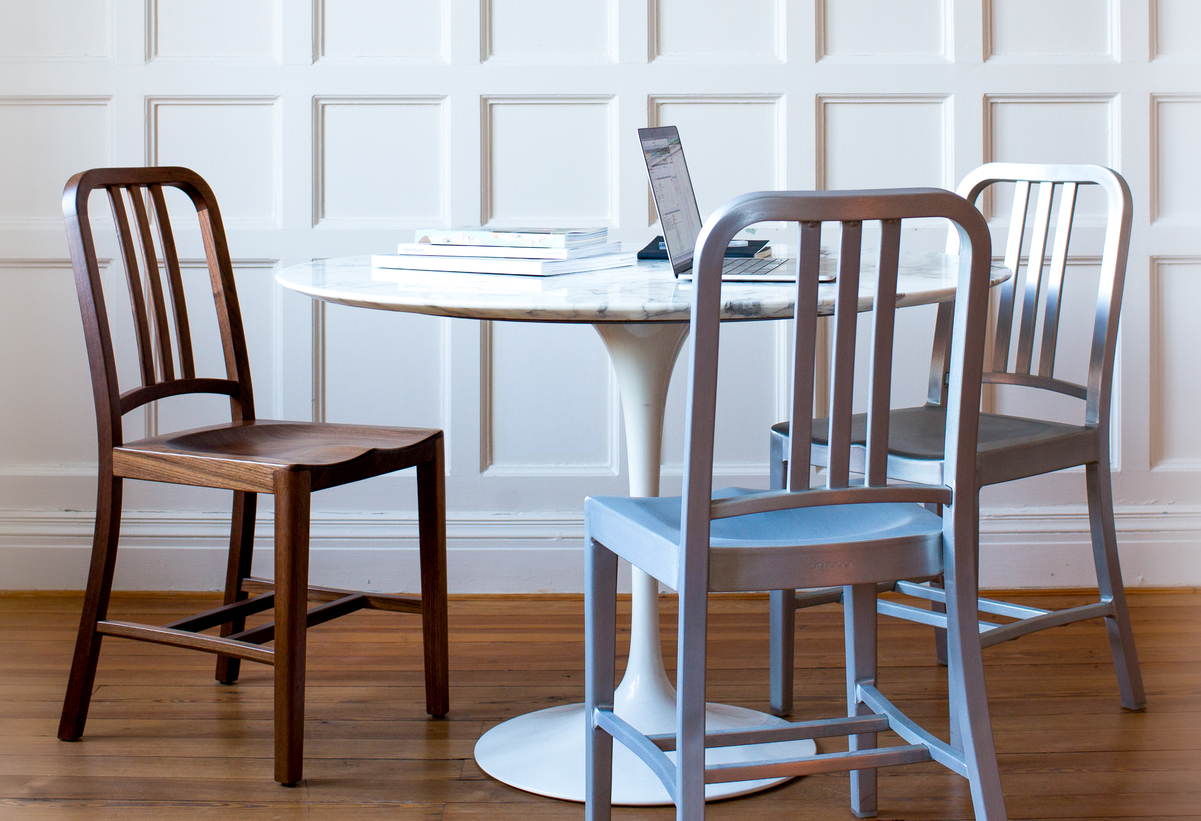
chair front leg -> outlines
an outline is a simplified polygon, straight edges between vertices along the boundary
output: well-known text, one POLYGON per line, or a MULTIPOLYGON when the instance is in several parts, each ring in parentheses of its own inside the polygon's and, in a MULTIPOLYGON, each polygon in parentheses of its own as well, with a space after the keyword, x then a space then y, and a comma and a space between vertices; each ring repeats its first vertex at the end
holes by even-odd
POLYGON ((616 636, 617 555, 586 536, 585 545, 585 659, 586 667, 584 712, 587 737, 585 752, 585 821, 607 821, 611 818, 613 737, 596 724, 595 713, 597 709, 612 709, 614 705, 614 691, 616 636))
POLYGON ((417 465, 417 478, 424 662, 427 712, 436 717, 445 716, 449 710, 449 664, 446 547, 446 522, 444 440, 440 435, 434 442, 434 460, 417 465))
MULTIPOLYGON (((877 616, 876 611, 877 591, 875 583, 844 587, 844 626, 846 649, 846 670, 848 717, 870 714, 870 710, 859 700, 858 689, 859 684, 875 686, 877 675, 877 616)), ((877 772, 874 768, 850 771, 851 809, 858 818, 874 817, 877 813, 877 772)), ((876 733, 864 733, 849 736, 849 751, 874 749, 878 746, 876 733)))
MULTIPOLYGON (((251 574, 254 532, 257 504, 257 493, 233 491, 230 544, 224 599, 223 604, 229 605, 247 598, 247 594, 242 589, 242 581, 251 574)), ((240 671, 240 659, 218 654, 215 677, 218 682, 229 685, 237 681, 240 671)), ((240 616, 220 626, 220 636, 228 636, 245 630, 245 616, 240 616)))
POLYGON ((1086 480, 1093 556, 1101 599, 1112 601, 1114 613, 1105 619, 1122 705, 1125 709, 1137 711, 1145 709, 1146 700, 1139 662, 1128 612, 1117 547, 1113 511, 1111 480, 1107 456, 1102 464, 1094 463, 1086 464, 1086 480))
POLYGON ((304 735, 307 609, 311 488, 310 474, 303 471, 279 471, 274 478, 275 524, 275 585, 274 690, 275 780, 284 785, 294 784, 302 778, 304 735))
POLYGON ((89 709, 102 637, 96 630, 97 623, 107 617, 119 537, 123 487, 121 478, 111 476, 111 463, 100 465, 101 476, 98 486, 94 539, 88 581, 73 660, 58 729, 58 738, 65 741, 76 741, 82 736, 89 709))
MULTIPOLYGON (((793 707, 795 652, 794 644, 796 599, 795 590, 771 590, 769 601, 769 662, 770 708, 773 715, 782 716, 791 714, 793 707)), ((769 437, 769 488, 774 489, 785 489, 787 462, 784 456, 784 444, 787 440, 772 431, 769 437)))

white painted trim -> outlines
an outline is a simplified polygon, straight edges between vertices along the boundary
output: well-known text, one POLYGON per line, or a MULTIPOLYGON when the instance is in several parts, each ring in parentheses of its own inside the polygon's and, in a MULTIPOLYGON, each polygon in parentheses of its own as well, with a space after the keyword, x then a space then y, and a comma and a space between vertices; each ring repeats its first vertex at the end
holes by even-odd
MULTIPOLYGON (((448 574, 452 593, 580 593, 583 579, 583 517, 578 511, 514 514, 486 512, 452 513, 448 525, 448 574)), ((993 509, 982 514, 982 586, 996 588, 1095 587, 1086 510, 1081 506, 1049 508, 993 509)), ((122 549, 115 583, 119 589, 160 590, 215 590, 223 583, 227 529, 226 513, 130 511, 124 517, 122 549)), ((312 523, 312 578, 317 584, 377 590, 415 590, 418 585, 416 517, 410 512, 368 514, 317 512, 312 523)), ((0 589, 82 589, 86 577, 93 519, 90 511, 0 510, 0 589)), ((1201 586, 1201 506, 1168 505, 1121 508, 1115 517, 1127 586, 1201 586)), ((270 515, 259 518, 256 573, 271 576, 270 515)))

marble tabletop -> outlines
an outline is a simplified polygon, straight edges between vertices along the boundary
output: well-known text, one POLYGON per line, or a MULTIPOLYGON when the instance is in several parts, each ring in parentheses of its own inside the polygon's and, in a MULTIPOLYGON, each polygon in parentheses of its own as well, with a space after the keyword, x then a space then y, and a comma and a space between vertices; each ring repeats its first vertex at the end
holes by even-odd
MULTIPOLYGON (((540 277, 372 269, 368 255, 320 260, 291 266, 277 273, 276 280, 285 287, 325 301, 352 306, 471 319, 581 323, 688 322, 692 295, 690 281, 677 279, 666 261, 640 261, 634 266, 583 273, 540 277)), ((944 301, 953 298, 958 274, 958 257, 942 254, 902 256, 898 284, 898 307, 944 301)), ((723 320, 755 320, 788 318, 792 316, 794 286, 790 283, 724 282, 723 287, 723 320)), ((864 257, 860 310, 870 309, 873 278, 869 259, 864 257)), ((819 312, 832 313, 835 296, 834 284, 821 285, 819 312)), ((1009 276, 1008 268, 993 265, 993 285, 1009 276)), ((835 259, 824 259, 823 265, 834 271, 835 259)))

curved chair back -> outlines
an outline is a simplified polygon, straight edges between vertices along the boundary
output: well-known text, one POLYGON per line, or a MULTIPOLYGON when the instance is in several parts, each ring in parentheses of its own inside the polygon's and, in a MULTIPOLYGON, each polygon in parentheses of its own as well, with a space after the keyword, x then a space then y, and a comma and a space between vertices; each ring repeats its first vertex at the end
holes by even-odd
POLYGON ((949 504, 952 492, 974 495, 976 442, 991 250, 988 228, 981 214, 960 196, 938 189, 812 192, 756 192, 731 200, 707 221, 698 240, 691 324, 682 522, 684 527, 681 562, 692 565, 692 573, 681 576, 704 579, 710 519, 801 506, 899 501, 949 504), (721 302, 721 266, 725 248, 739 230, 763 220, 799 222, 799 250, 796 298, 787 488, 711 502, 713 444, 721 302), (960 255, 953 333, 960 342, 951 354, 944 486, 890 482, 886 473, 896 297, 902 219, 933 217, 950 219, 968 253, 960 255), (834 349, 830 380, 829 457, 825 488, 809 488, 809 473, 815 374, 815 345, 820 302, 828 297, 834 289, 833 326, 834 349), (869 292, 873 300, 867 404, 867 449, 863 481, 851 481, 851 435, 856 333, 862 292, 869 292), (842 238, 837 285, 819 287, 821 225, 828 221, 841 222, 842 238), (863 223, 872 219, 882 224, 876 282, 860 277, 863 223))
POLYGON ((234 421, 254 419, 253 395, 245 339, 226 239, 216 199, 208 184, 194 171, 178 167, 93 169, 74 175, 65 186, 63 205, 94 390, 100 451, 103 455, 122 443, 122 416, 151 401, 189 393, 229 395, 234 421), (164 187, 175 187, 187 195, 196 209, 217 311, 227 375, 227 379, 197 378, 179 259, 164 194, 164 187), (108 195, 128 289, 139 362, 140 386, 120 391, 105 298, 88 208, 90 193, 102 188, 108 195))
MULTIPOLYGON (((1130 190, 1124 179, 1111 169, 1095 165, 1056 165, 988 163, 969 173, 958 186, 958 193, 972 203, 991 185, 1013 182, 1013 200, 1003 263, 1015 274, 999 288, 1000 296, 991 361, 983 376, 985 383, 1021 385, 1068 395, 1086 401, 1085 425, 1105 427, 1108 423, 1117 334, 1131 230, 1133 206, 1130 190), (1105 234, 1090 347, 1087 382, 1083 385, 1054 376, 1066 265, 1080 186, 1097 185, 1106 193, 1105 234), (1028 220, 1033 197, 1033 224, 1028 220), (1028 224, 1030 228, 1029 246, 1025 245, 1028 224), (1024 266, 1024 277, 1017 276, 1024 266)), ((959 239, 953 235, 948 240, 948 250, 953 253, 959 239)), ((932 362, 932 374, 940 362, 932 362)))

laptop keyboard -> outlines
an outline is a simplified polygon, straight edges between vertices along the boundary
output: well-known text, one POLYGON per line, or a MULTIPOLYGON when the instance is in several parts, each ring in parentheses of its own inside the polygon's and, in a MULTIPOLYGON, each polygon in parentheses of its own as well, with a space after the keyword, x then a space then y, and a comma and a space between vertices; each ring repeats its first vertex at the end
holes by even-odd
POLYGON ((783 258, 737 258, 724 260, 722 271, 723 276, 734 274, 739 275, 760 275, 768 273, 785 264, 787 260, 783 258))

